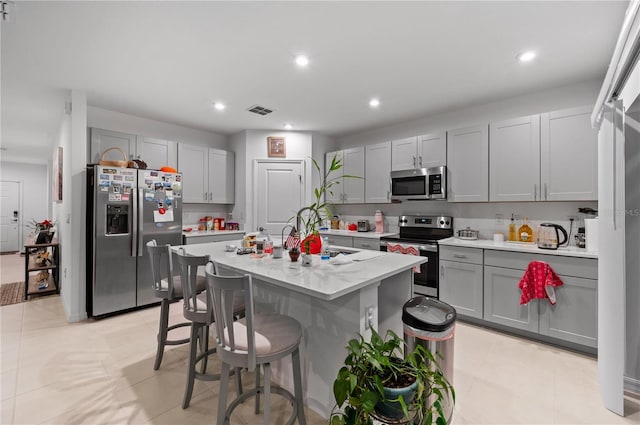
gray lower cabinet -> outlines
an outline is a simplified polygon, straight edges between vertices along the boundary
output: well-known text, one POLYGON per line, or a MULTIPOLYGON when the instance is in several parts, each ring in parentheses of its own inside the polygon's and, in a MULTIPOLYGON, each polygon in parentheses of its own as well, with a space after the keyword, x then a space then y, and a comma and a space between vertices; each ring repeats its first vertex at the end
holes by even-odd
POLYGON ((225 234, 209 235, 197 236, 183 237, 185 245, 196 244, 225 241, 235 241, 243 239, 245 233, 232 233, 230 234, 225 234))
POLYGON ((373 238, 369 238, 353 237, 353 246, 354 248, 371 250, 375 250, 380 251, 380 243, 379 239, 373 238))
POLYGON ((525 305, 520 305, 520 290, 517 285, 525 272, 522 270, 517 270, 499 267, 484 266, 484 320, 519 329, 538 333, 539 329, 538 310, 538 301, 534 300, 525 305))
POLYGON ((597 260, 593 259, 519 253, 490 250, 485 250, 484 265, 484 320, 513 328, 524 330, 593 348, 597 347, 597 260), (555 288, 556 304, 552 306, 548 299, 531 300, 527 305, 520 305, 520 291, 518 285, 529 263, 534 260, 545 261, 552 267, 564 284, 555 288))
POLYGON ((597 347, 597 280, 564 276, 560 276, 563 282, 562 286, 556 289, 556 305, 551 305, 547 300, 539 300, 539 306, 540 317, 539 330, 540 334, 592 347, 597 347))
POLYGON ((483 249, 462 247, 440 246, 440 262, 439 299, 451 305, 455 308, 458 315, 466 316, 481 319, 483 318, 483 249))
POLYGON ((349 236, 330 235, 326 234, 321 234, 322 238, 326 236, 330 245, 334 246, 353 247, 353 238, 349 236))
POLYGON ((458 315, 468 316, 481 319, 483 318, 483 268, 482 264, 473 264, 444 260, 440 260, 439 299, 451 305, 455 308, 458 315))

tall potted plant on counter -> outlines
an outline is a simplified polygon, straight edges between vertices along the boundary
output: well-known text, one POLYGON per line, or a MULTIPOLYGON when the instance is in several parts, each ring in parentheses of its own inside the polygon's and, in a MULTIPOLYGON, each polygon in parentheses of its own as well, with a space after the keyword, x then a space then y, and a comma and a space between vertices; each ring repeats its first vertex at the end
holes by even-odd
POLYGON ((362 178, 362 177, 350 175, 334 176, 331 174, 343 167, 342 161, 334 155, 329 165, 324 173, 315 159, 312 159, 313 166, 319 177, 320 185, 314 189, 313 196, 313 201, 310 205, 303 208, 298 211, 295 217, 298 231, 303 232, 303 239, 302 244, 303 256, 302 265, 310 265, 310 254, 319 253, 321 248, 321 240, 318 229, 321 227, 324 221, 332 216, 332 209, 334 205, 331 201, 327 201, 327 194, 333 195, 333 190, 334 186, 339 185, 342 178, 362 178))
POLYGON ((412 352, 402 357, 400 352, 405 342, 392 331, 388 331, 384 340, 373 328, 370 341, 365 341, 362 336, 349 341, 347 348, 348 353, 343 366, 339 371, 333 385, 333 389, 336 405, 330 419, 330 425, 372 425, 375 418, 386 423, 410 423, 423 425, 435 423, 439 425, 446 425, 446 419, 443 407, 447 398, 455 403, 455 391, 444 375, 432 353, 419 344, 412 352))

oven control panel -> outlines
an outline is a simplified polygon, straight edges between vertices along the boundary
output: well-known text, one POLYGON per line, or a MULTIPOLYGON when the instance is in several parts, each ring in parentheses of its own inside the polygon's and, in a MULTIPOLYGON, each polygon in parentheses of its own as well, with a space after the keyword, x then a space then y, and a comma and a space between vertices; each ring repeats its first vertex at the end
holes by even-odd
POLYGON ((398 227, 419 227, 428 228, 451 229, 453 228, 453 218, 449 216, 424 216, 408 215, 404 215, 399 217, 398 222, 398 227))

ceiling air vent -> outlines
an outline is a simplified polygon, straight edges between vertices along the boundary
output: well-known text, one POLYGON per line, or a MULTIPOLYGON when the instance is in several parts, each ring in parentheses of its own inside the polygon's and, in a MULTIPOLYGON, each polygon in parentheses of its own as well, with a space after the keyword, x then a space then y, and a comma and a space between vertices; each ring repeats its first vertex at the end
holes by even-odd
POLYGON ((273 110, 268 108, 257 105, 255 105, 247 109, 250 112, 263 116, 269 114, 273 112, 273 110))

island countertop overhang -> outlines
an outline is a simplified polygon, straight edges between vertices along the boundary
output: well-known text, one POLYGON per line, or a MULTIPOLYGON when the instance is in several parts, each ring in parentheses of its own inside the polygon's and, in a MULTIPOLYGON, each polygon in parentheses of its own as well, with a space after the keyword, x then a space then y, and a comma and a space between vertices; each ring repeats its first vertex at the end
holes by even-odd
MULTIPOLYGON (((225 252, 225 246, 230 243, 226 241, 192 245, 176 246, 172 248, 176 252, 183 247, 188 255, 208 255, 221 267, 237 273, 247 273, 263 281, 327 301, 335 299, 371 285, 378 285, 382 280, 419 265, 427 261, 426 257, 379 252, 375 251, 379 256, 371 259, 339 265, 331 264, 315 255, 311 267, 296 266, 291 268, 291 263, 286 253, 282 259, 275 259, 270 257, 254 258, 248 255, 238 255, 234 252, 225 252)), ((367 251, 351 248, 344 248, 353 251, 367 251)))

